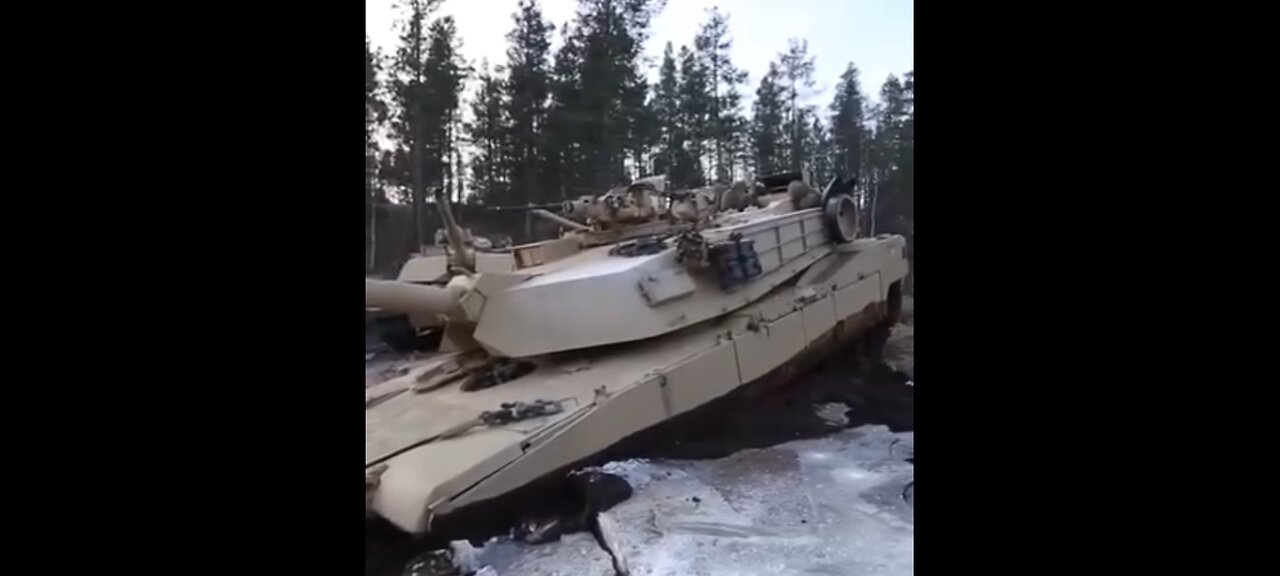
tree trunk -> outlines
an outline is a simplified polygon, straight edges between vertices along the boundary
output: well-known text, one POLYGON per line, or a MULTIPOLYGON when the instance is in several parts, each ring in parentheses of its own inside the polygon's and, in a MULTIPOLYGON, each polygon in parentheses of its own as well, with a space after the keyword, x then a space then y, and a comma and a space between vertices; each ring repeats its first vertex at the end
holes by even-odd
POLYGON ((876 234, 876 215, 878 195, 879 184, 878 179, 872 189, 870 217, 869 236, 874 237, 876 234))
POLYGON ((374 259, 371 251, 373 230, 372 218, 374 213, 374 194, 371 177, 366 166, 366 215, 370 220, 365 232, 366 272, 372 271, 374 259))
POLYGON ((414 239, 419 251, 423 251, 426 244, 426 221, 424 213, 425 196, 424 167, 424 156, 421 142, 416 139, 412 144, 412 163, 411 168, 413 183, 412 201, 413 209, 412 213, 414 226, 414 239))
POLYGON ((369 252, 369 270, 373 271, 377 269, 377 242, 376 244, 377 236, 377 213, 378 205, 374 201, 370 214, 369 252))

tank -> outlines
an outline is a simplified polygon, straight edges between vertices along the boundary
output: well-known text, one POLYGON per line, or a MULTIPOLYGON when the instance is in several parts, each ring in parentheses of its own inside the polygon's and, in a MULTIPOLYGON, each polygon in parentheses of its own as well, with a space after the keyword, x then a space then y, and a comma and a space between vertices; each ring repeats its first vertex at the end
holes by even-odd
MULTIPOLYGON (((561 474, 644 432, 745 387, 788 382, 802 366, 895 317, 908 268, 901 236, 860 237, 851 182, 836 178, 817 190, 800 174, 784 174, 753 182, 691 190, 668 190, 664 178, 644 179, 600 195, 566 202, 558 214, 539 214, 562 224, 563 234, 557 239, 517 246, 497 255, 462 248, 453 254, 448 278, 434 283, 366 280, 366 306, 399 312, 442 330, 441 352, 416 364, 404 375, 366 388, 366 515, 384 519, 407 534, 430 535, 468 512, 499 501, 538 480, 561 474)), ((459 234, 444 202, 442 219, 459 234)))

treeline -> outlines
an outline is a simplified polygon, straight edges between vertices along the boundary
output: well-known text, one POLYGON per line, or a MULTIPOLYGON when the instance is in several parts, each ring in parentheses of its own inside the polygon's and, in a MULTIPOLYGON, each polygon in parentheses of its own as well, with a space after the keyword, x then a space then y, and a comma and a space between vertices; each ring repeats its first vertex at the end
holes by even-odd
POLYGON ((402 4, 399 41, 392 55, 377 54, 366 41, 366 125, 367 207, 392 197, 422 206, 427 187, 444 186, 454 199, 500 205, 553 202, 591 193, 649 174, 667 174, 674 185, 696 186, 782 170, 810 169, 820 182, 836 174, 857 177, 868 219, 880 231, 910 232, 913 158, 913 72, 888 79, 879 90, 879 103, 871 106, 861 90, 858 68, 849 62, 826 106, 813 102, 814 60, 804 40, 792 39, 757 84, 750 111, 742 104, 748 76, 731 62, 730 16, 713 9, 689 45, 665 45, 656 84, 648 83, 643 51, 651 22, 664 0, 580 0, 576 17, 559 30, 561 42, 553 54, 550 44, 557 27, 543 18, 538 0, 521 0, 509 31, 506 62, 495 66, 465 60, 453 17, 433 15, 442 0, 405 0, 402 4), (382 150, 373 134, 385 129, 393 149, 382 150), (468 82, 474 89, 469 102, 461 99, 468 82))

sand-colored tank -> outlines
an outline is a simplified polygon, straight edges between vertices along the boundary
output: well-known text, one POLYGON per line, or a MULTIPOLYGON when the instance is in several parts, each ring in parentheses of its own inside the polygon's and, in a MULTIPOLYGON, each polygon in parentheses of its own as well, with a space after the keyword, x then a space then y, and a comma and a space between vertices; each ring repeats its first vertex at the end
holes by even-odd
POLYGON ((366 511, 412 534, 429 533, 444 518, 508 494, 540 478, 566 469, 628 438, 753 383, 787 380, 800 359, 820 356, 894 315, 907 269, 902 236, 857 237, 857 211, 847 182, 837 179, 816 190, 796 176, 746 185, 671 192, 661 178, 643 181, 567 205, 557 218, 567 231, 560 239, 513 247, 503 265, 485 264, 475 251, 459 256, 450 281, 428 285, 367 280, 366 303, 439 323, 444 329, 444 352, 416 365, 408 373, 366 391, 366 511))

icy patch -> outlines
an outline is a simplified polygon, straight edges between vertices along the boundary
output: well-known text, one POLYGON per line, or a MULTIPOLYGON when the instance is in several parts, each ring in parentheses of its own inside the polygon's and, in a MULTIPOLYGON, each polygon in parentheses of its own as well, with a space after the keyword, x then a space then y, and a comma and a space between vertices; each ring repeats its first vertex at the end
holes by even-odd
POLYGON ((808 451, 806 452, 801 452, 799 455, 801 461, 823 461, 828 460, 832 457, 831 453, 819 451, 808 451))
POLYGON ((610 554, 613 560, 615 574, 619 576, 630 576, 630 571, 625 552, 626 547, 622 538, 623 531, 618 526, 615 520, 606 511, 597 515, 597 524, 599 529, 600 543, 605 547, 605 551, 610 554))
POLYGON ((832 426, 838 428, 842 428, 848 425, 849 421, 847 414, 849 407, 845 404, 837 402, 818 404, 814 406, 815 415, 827 422, 832 426))
POLYGON ((467 541, 463 540, 450 542, 449 546, 451 550, 454 564, 463 571, 467 573, 477 571, 479 567, 477 559, 478 554, 478 550, 467 541))
POLYGON ((597 543, 590 533, 575 533, 564 536, 561 540, 539 545, 531 545, 515 542, 507 538, 493 539, 477 552, 475 561, 482 568, 502 576, 614 576, 612 559, 597 543))
POLYGON ((832 471, 832 475, 835 480, 839 482, 852 483, 860 482, 866 480, 874 480, 877 476, 859 468, 843 468, 832 471))
POLYGON ((655 466, 645 459, 633 459, 621 461, 610 462, 600 467, 604 472, 622 477, 635 489, 639 489, 656 480, 673 478, 685 474, 679 468, 672 466, 655 466))
MULTIPOLYGON (((913 477, 913 466, 902 459, 911 456, 912 434, 891 434, 885 426, 866 426, 822 438, 792 442, 760 450, 746 450, 715 461, 656 461, 632 460, 608 464, 603 469, 626 478, 636 488, 633 497, 601 515, 609 543, 633 576, 778 576, 784 574, 878 575, 905 576, 913 573, 914 532, 913 505, 902 497, 913 477)), ((516 557, 503 564, 487 560, 493 544, 478 554, 482 564, 492 565, 501 576, 532 576, 536 574, 612 574, 611 558, 588 536, 589 549, 576 548, 582 534, 575 534, 558 543, 537 547, 512 548, 510 543, 502 544, 516 557)))

